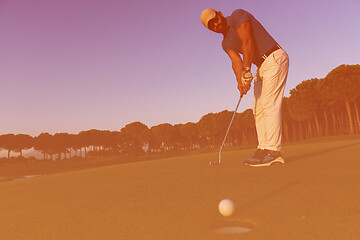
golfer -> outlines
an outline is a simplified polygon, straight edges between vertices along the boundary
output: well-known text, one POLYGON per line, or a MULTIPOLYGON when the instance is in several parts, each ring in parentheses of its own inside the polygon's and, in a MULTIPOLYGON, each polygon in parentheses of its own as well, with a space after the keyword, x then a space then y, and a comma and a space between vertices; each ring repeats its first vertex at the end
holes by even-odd
POLYGON ((221 12, 210 8, 204 10, 201 15, 201 21, 205 27, 212 31, 223 35, 222 48, 230 57, 240 93, 242 95, 246 94, 250 88, 253 77, 251 70, 252 63, 257 66, 254 82, 254 98, 253 109, 258 139, 258 147, 253 157, 244 160, 244 164, 251 166, 269 166, 272 164, 284 164, 285 161, 280 152, 281 148, 281 137, 282 133, 281 118, 281 108, 288 71, 289 65, 289 59, 287 54, 258 21, 247 11, 240 9, 236 10, 229 16, 225 18, 221 12))

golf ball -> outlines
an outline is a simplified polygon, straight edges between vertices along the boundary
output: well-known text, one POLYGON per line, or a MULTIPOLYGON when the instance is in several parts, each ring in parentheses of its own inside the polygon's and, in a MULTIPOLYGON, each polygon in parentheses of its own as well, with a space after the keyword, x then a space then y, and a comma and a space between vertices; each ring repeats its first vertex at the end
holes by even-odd
POLYGON ((229 216, 233 215, 234 211, 235 211, 235 207, 233 202, 232 201, 228 199, 226 199, 222 200, 219 204, 218 209, 219 207, 219 212, 224 216, 229 216))

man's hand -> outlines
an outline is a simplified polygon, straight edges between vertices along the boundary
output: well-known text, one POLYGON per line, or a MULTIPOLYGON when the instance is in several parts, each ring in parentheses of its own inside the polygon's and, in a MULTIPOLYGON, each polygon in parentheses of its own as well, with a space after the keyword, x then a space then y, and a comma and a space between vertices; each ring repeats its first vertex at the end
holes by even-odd
POLYGON ((245 82, 240 80, 239 82, 238 80, 238 88, 240 92, 241 95, 246 95, 246 94, 250 88, 251 87, 251 83, 249 82, 245 82))
POLYGON ((249 69, 248 67, 246 71, 244 69, 242 73, 241 80, 243 82, 247 82, 251 83, 252 79, 253 81, 253 76, 249 69))
POLYGON ((243 95, 247 93, 247 92, 250 88, 253 77, 250 71, 243 72, 243 66, 244 66, 241 58, 239 54, 233 50, 229 50, 228 54, 232 62, 232 66, 234 73, 235 73, 238 84, 238 88, 242 96, 243 95))

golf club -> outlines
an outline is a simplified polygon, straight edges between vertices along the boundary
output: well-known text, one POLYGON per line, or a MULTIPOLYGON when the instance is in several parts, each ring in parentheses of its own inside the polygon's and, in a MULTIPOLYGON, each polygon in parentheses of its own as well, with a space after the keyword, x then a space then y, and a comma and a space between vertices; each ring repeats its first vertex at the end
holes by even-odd
POLYGON ((234 112, 231 120, 229 125, 225 136, 220 149, 219 154, 219 158, 218 162, 209 162, 210 165, 220 165, 221 163, 221 155, 222 149, 224 145, 229 131, 232 124, 233 120, 235 116, 240 103, 243 96, 244 95, 241 95, 234 112))

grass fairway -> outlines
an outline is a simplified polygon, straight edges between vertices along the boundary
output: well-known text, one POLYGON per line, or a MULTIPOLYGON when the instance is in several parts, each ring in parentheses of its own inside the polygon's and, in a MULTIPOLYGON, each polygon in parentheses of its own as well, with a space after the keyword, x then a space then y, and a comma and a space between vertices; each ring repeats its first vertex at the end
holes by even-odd
POLYGON ((226 151, 222 153, 223 164, 219 166, 209 166, 208 161, 217 161, 217 152, 95 168, 9 182, 0 182, 0 239, 87 239, 185 239, 293 239, 360 239, 360 166, 360 138, 350 137, 341 137, 284 146, 283 154, 287 161, 287 165, 262 168, 254 168, 243 166, 241 160, 253 153, 253 149, 226 151), (220 215, 217 209, 218 203, 225 198, 230 198, 235 203, 236 211, 234 215, 226 218, 220 215), (214 233, 214 229, 222 226, 241 226, 251 228, 251 232, 239 234, 222 234, 214 233))

